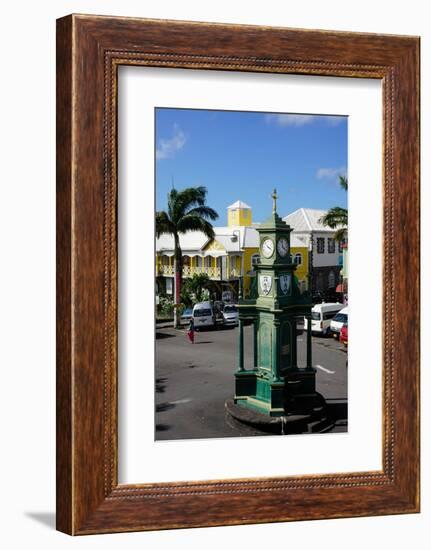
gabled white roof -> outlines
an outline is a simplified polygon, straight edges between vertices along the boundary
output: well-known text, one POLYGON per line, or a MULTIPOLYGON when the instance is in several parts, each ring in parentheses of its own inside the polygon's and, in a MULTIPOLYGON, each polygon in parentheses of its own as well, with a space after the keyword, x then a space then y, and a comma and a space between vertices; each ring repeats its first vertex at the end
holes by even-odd
POLYGON ((231 252, 240 251, 243 245, 244 233, 244 227, 224 227, 214 227, 215 235, 215 239, 227 252, 231 252))
POLYGON ((326 210, 303 208, 301 208, 284 217, 283 216, 283 221, 290 225, 295 232, 308 232, 312 231, 327 232, 333 233, 335 230, 323 225, 320 220, 327 212, 326 210))
POLYGON ((259 242, 259 235, 256 229, 257 228, 251 227, 253 226, 249 226, 244 229, 246 229, 244 239, 244 245, 243 243, 244 248, 258 248, 260 243, 259 242))
POLYGON ((237 200, 237 201, 226 208, 231 209, 235 209, 239 208, 246 209, 251 209, 251 207, 247 204, 244 202, 240 200, 237 200))
MULTIPOLYGON (((188 231, 188 232, 180 234, 180 246, 183 252, 189 252, 201 250, 209 240, 205 234, 199 231, 188 231)), ((168 234, 164 234, 157 238, 156 239, 156 252, 173 252, 174 248, 174 239, 173 235, 168 234)))

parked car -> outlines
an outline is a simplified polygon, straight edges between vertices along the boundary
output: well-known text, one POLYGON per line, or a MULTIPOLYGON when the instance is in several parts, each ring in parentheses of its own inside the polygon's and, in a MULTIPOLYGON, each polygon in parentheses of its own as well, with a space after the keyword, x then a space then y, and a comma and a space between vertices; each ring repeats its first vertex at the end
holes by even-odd
POLYGON ((238 310, 237 305, 227 304, 224 307, 223 311, 224 325, 229 326, 237 326, 239 321, 238 310))
MULTIPOLYGON (((328 336, 331 330, 330 325, 331 321, 338 312, 343 308, 343 304, 339 303, 323 303, 314 305, 311 311, 311 325, 312 333, 328 336)), ((306 318, 304 324, 304 329, 308 329, 308 324, 306 318)))
POLYGON ((340 342, 344 344, 347 348, 348 342, 348 323, 346 322, 342 327, 340 331, 340 342))
POLYGON ((186 308, 183 312, 181 316, 181 321, 186 322, 190 321, 190 320, 192 317, 193 312, 193 308, 186 308))
POLYGON ((339 311, 333 318, 330 324, 330 328, 332 333, 334 337, 338 338, 342 327, 348 320, 348 307, 345 307, 339 311))
POLYGON ((214 328, 216 325, 216 313, 211 303, 209 302, 201 302, 194 305, 192 315, 195 330, 199 330, 201 328, 214 328))

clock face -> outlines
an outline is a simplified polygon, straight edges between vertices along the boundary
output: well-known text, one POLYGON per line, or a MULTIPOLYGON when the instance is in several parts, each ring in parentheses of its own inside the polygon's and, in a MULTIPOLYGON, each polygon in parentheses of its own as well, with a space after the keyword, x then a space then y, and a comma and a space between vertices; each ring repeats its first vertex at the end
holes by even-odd
POLYGON ((268 258, 272 256, 274 251, 274 242, 270 239, 268 238, 263 241, 262 246, 262 253, 265 258, 268 258))
POLYGON ((289 251, 289 247, 288 240, 284 237, 283 237, 278 240, 277 245, 277 249, 278 253, 281 257, 285 257, 288 253, 289 251))

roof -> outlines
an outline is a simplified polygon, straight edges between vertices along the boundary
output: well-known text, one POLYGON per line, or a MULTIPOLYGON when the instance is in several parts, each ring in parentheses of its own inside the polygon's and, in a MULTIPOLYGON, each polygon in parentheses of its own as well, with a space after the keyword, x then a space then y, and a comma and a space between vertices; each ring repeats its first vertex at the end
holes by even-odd
MULTIPOLYGON (((209 240, 205 234, 199 231, 191 231, 180 234, 180 246, 183 252, 188 251, 198 251, 202 249, 209 240)), ((156 252, 169 251, 174 251, 174 237, 170 234, 164 234, 157 238, 156 239, 156 252)))
POLYGON ((231 209, 235 209, 239 208, 246 209, 251 209, 251 207, 247 204, 244 202, 240 200, 237 200, 237 201, 226 208, 231 209))
POLYGON ((245 226, 224 226, 222 227, 214 227, 215 235, 215 239, 224 247, 227 252, 238 252, 244 248, 259 247, 259 239, 257 231, 253 227, 245 226), (238 239, 239 236, 239 243, 238 239))
MULTIPOLYGON (((223 226, 221 227, 214 227, 215 239, 228 252, 239 252, 245 248, 259 248, 259 234, 255 227, 247 226, 223 226)), ((197 231, 191 231, 180 235, 180 244, 183 254, 200 252, 209 242, 208 238, 201 232, 197 231)), ((156 251, 173 254, 174 244, 174 240, 172 235, 164 234, 160 238, 156 238, 156 251)), ((305 238, 291 234, 291 247, 306 247, 307 245, 305 238)), ((211 250, 211 256, 222 255, 225 253, 211 250)))
MULTIPOLYGON (((245 247, 258 247, 259 243, 258 234, 254 228, 242 226, 224 226, 213 228, 215 233, 215 240, 219 242, 227 252, 238 252, 245 247)), ((197 231, 190 231, 185 233, 180 233, 180 246, 184 254, 188 253, 199 252, 210 242, 204 233, 197 231)), ((156 238, 156 251, 169 253, 174 251, 174 239, 172 235, 167 234, 163 234, 160 238, 156 238)), ((211 251, 211 255, 217 255, 216 251, 211 251)))
POLYGON ((282 218, 284 221, 289 224, 294 232, 308 232, 312 231, 327 232, 333 233, 335 230, 323 225, 320 220, 327 212, 326 210, 322 210, 306 208, 301 208, 282 218))

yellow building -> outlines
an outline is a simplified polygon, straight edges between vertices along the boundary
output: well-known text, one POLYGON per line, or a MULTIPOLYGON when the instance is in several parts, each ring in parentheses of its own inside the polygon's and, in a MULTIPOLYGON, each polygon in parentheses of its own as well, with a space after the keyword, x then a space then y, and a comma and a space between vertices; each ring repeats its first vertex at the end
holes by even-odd
MULTIPOLYGON (((206 273, 214 283, 212 295, 213 299, 237 299, 240 279, 242 279, 244 297, 248 296, 254 275, 254 266, 259 260, 259 237, 252 220, 252 208, 242 201, 237 201, 227 208, 227 214, 228 226, 214 227, 215 237, 211 241, 202 233, 198 231, 189 232, 180 235, 180 243, 183 261, 183 278, 191 277, 196 273, 206 273)), ((173 294, 174 263, 174 240, 172 235, 162 235, 156 242, 156 274, 159 291, 173 294)), ((292 259, 297 265, 296 275, 302 289, 307 289, 308 261, 308 247, 292 235, 291 240, 291 249, 292 259)))
POLYGON ((302 239, 298 238, 295 234, 291 233, 291 252, 292 260, 296 265, 295 277, 298 279, 299 287, 302 292, 308 289, 309 261, 308 246, 306 246, 302 239))
POLYGON ((242 201, 238 200, 227 208, 228 212, 228 226, 232 227, 235 226, 252 226, 252 212, 251 207, 242 201))

